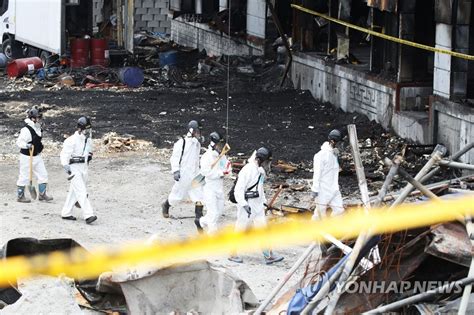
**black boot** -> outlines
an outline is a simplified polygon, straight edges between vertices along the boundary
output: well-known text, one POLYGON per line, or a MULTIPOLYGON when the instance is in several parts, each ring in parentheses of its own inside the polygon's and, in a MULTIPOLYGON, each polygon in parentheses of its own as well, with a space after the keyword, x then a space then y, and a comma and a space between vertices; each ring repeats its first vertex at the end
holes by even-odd
POLYGON ((164 218, 169 218, 169 211, 170 205, 167 199, 166 201, 162 203, 162 214, 164 218))
POLYGON ((195 203, 195 215, 196 219, 198 219, 202 217, 203 215, 203 207, 202 203, 198 201, 198 202, 195 203))

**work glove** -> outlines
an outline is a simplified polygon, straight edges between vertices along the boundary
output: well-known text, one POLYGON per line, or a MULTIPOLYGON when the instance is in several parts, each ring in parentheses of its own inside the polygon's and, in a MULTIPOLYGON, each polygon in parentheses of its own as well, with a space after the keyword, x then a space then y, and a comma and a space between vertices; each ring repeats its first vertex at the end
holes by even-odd
POLYGON ((178 170, 179 171, 175 171, 173 174, 174 179, 175 181, 179 181, 180 179, 180 171, 178 170))
POLYGON ((91 151, 88 155, 87 161, 88 165, 91 160, 92 160, 93 154, 91 151))
POLYGON ((314 192, 314 190, 311 194, 311 195, 313 198, 317 198, 318 196, 318 192, 314 192))
POLYGON ((251 214, 251 210, 250 206, 246 205, 243 207, 246 212, 247 212, 248 216, 249 219, 251 214))
POLYGON ((69 175, 71 174, 71 170, 70 165, 64 165, 63 167, 66 173, 69 175))

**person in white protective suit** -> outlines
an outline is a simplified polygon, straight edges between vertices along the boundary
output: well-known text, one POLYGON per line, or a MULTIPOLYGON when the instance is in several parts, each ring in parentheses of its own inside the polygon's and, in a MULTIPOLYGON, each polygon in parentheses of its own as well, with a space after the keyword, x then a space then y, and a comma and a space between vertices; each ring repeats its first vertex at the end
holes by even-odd
POLYGON ((203 189, 203 202, 207 210, 206 215, 201 217, 196 216, 195 221, 198 232, 202 232, 204 227, 206 229, 208 234, 214 234, 218 229, 218 221, 224 209, 224 186, 223 182, 224 176, 229 174, 231 171, 231 164, 225 155, 226 154, 221 155, 224 145, 224 138, 217 132, 212 132, 210 135, 210 144, 207 151, 202 155, 200 164, 201 166, 201 173, 205 178, 205 183, 203 189))
MULTIPOLYGON (((265 210, 267 202, 264 191, 264 183, 266 175, 266 171, 270 172, 270 167, 272 155, 271 151, 264 147, 260 147, 255 153, 254 158, 250 158, 248 163, 239 172, 237 181, 234 190, 235 201, 237 202, 237 218, 235 226, 235 230, 239 232, 244 231, 249 228, 252 223, 256 227, 262 227, 267 225, 265 214, 265 210)), ((270 250, 264 250, 263 255, 266 264, 271 264, 283 260, 283 257, 275 254, 270 250)), ((228 260, 239 263, 243 262, 242 258, 234 253, 228 260)))
POLYGON ((324 142, 319 152, 315 154, 313 164, 314 169, 313 178, 312 193, 316 203, 316 208, 312 219, 318 219, 326 216, 326 211, 329 206, 332 210, 332 215, 338 215, 344 212, 342 197, 339 189, 338 178, 340 169, 338 161, 335 147, 337 143, 342 140, 342 134, 340 131, 335 129, 330 132, 328 136, 328 141, 324 142))
POLYGON ((43 133, 41 121, 42 115, 38 108, 33 108, 28 111, 28 117, 25 121, 25 125, 21 130, 16 142, 17 146, 20 148, 19 165, 19 176, 17 182, 17 202, 28 203, 32 201, 25 196, 25 186, 29 183, 30 161, 30 152, 33 156, 32 163, 32 171, 38 181, 39 201, 50 201, 54 199, 47 195, 46 191, 48 180, 48 174, 41 156, 41 153, 43 149, 42 139, 43 133))
POLYGON ((174 145, 172 155, 170 159, 171 169, 173 176, 175 182, 167 199, 162 204, 162 214, 164 218, 169 218, 169 209, 188 197, 195 203, 195 215, 201 217, 203 212, 202 197, 202 187, 197 187, 193 188, 191 184, 193 179, 199 174, 199 165, 201 145, 200 142, 201 136, 200 132, 201 126, 197 121, 193 120, 187 124, 188 131, 186 136, 180 138, 174 145))
POLYGON ((75 205, 82 209, 84 219, 88 225, 97 220, 89 200, 87 191, 88 165, 92 158, 92 138, 91 140, 92 128, 90 117, 80 117, 77 123, 77 129, 74 134, 67 138, 64 143, 60 156, 61 163, 64 169, 69 176, 70 185, 67 197, 61 213, 62 219, 69 220, 77 220, 73 215, 73 209, 75 205))

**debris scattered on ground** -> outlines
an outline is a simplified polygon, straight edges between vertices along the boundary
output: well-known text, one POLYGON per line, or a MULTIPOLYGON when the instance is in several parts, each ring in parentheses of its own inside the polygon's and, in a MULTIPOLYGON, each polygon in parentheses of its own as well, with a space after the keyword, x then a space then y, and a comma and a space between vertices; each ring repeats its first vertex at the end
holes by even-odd
POLYGON ((118 152, 135 151, 139 151, 150 148, 154 145, 151 142, 143 140, 135 139, 135 136, 131 135, 127 135, 119 136, 116 132, 112 132, 104 135, 102 139, 102 143, 106 146, 108 151, 118 152))

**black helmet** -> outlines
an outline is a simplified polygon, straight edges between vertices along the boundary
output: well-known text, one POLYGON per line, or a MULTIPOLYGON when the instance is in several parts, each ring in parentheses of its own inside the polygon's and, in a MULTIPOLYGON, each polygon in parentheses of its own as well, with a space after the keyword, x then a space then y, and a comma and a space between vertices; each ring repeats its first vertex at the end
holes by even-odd
POLYGON ((338 142, 342 140, 342 134, 339 130, 335 129, 331 131, 328 136, 328 140, 332 140, 336 142, 338 142))
POLYGON ((272 156, 272 152, 268 149, 264 147, 260 147, 256 152, 256 158, 260 159, 261 162, 263 162, 267 160, 271 160, 272 156))
POLYGON ((36 118, 41 117, 41 114, 39 110, 35 107, 34 107, 29 110, 28 111, 28 118, 36 118))
POLYGON ((82 130, 89 129, 92 127, 91 123, 91 119, 88 117, 84 116, 79 118, 77 123, 77 127, 82 130))
POLYGON ((201 126, 199 122, 195 120, 191 120, 188 124, 188 130, 190 129, 197 130, 201 129, 201 126))
POLYGON ((223 141, 223 137, 217 132, 215 131, 211 133, 209 138, 211 142, 212 142, 216 144, 222 141, 223 141))

